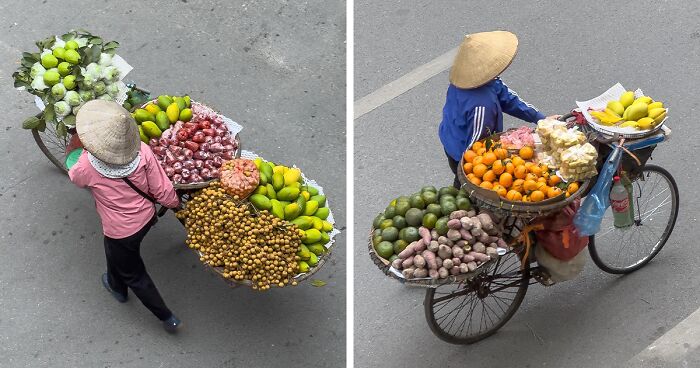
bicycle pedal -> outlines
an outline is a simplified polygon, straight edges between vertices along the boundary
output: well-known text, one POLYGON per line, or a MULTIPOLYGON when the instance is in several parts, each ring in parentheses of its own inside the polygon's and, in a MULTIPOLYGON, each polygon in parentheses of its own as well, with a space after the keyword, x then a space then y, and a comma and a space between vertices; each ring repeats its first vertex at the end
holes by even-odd
POLYGON ((544 286, 551 286, 557 283, 551 279, 551 276, 546 271, 542 270, 537 271, 533 273, 533 278, 538 282, 544 286))

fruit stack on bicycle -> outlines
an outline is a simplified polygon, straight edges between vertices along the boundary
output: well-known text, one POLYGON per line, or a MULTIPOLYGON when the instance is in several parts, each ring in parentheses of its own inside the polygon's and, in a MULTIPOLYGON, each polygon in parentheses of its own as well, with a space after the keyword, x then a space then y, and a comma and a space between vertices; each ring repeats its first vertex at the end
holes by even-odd
POLYGON ((670 137, 671 131, 666 125, 668 110, 662 103, 638 90, 629 92, 618 83, 600 96, 577 104, 578 108, 557 120, 541 119, 535 127, 525 126, 499 133, 475 143, 464 152, 458 172, 462 188, 426 186, 416 193, 397 197, 374 219, 369 241, 369 255, 382 272, 408 285, 426 287, 425 314, 431 330, 440 338, 450 343, 470 344, 492 335, 512 317, 521 303, 530 284, 539 283, 548 286, 575 278, 580 274, 589 254, 596 265, 605 272, 616 274, 630 273, 646 265, 662 248, 672 232, 678 212, 678 190, 674 179, 665 169, 647 163, 657 145, 670 137))

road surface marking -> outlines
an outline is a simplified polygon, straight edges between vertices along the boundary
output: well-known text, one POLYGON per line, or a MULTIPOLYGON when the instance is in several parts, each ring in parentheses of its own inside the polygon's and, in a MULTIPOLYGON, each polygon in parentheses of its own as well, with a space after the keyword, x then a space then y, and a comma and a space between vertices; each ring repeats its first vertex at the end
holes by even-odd
POLYGON ((371 93, 354 102, 354 119, 357 119, 415 87, 447 69, 452 65, 457 52, 458 48, 454 48, 423 65, 420 66, 399 78, 385 85, 371 93))
MULTIPOLYGON (((697 350, 700 346, 700 309, 698 309, 677 325, 668 331, 643 350, 627 362, 630 367, 639 367, 641 363, 652 360, 657 362, 676 363, 687 363, 688 354, 697 354, 697 350)), ((697 355, 694 359, 698 359, 697 355)))

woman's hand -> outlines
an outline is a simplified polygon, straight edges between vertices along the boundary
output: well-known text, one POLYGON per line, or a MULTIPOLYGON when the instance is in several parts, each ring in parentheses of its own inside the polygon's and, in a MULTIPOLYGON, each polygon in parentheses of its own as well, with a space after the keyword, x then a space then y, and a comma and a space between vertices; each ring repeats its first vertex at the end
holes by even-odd
POLYGON ((561 118, 562 115, 552 115, 545 117, 548 119, 552 119, 559 120, 557 119, 561 118))

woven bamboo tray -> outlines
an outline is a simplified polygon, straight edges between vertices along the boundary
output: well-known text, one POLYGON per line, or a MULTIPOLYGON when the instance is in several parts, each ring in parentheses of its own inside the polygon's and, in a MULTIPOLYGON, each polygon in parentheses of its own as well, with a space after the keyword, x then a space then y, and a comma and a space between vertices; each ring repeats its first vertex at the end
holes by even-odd
MULTIPOLYGON (((561 210, 588 192, 593 183, 591 179, 583 181, 579 187, 578 191, 566 198, 565 193, 563 193, 559 196, 538 202, 514 202, 502 198, 495 192, 475 185, 468 180, 463 170, 464 162, 463 156, 460 160, 460 165, 457 171, 459 180, 462 188, 467 192, 475 206, 491 211, 501 216, 513 216, 528 219, 544 216, 557 212, 561 210)), ((498 133, 492 137, 496 142, 502 133, 498 133)))
POLYGON ((497 259, 493 259, 480 265, 477 269, 472 272, 455 276, 451 275, 444 279, 421 278, 417 279, 407 279, 400 275, 394 272, 399 270, 394 270, 391 266, 389 261, 379 256, 375 251, 372 240, 372 235, 375 229, 372 228, 369 235, 368 245, 368 249, 370 257, 376 266, 386 275, 397 280, 402 283, 411 286, 427 288, 435 288, 441 285, 456 283, 462 283, 471 280, 476 276, 486 271, 492 263, 495 263, 497 259))

